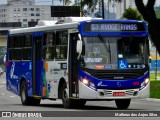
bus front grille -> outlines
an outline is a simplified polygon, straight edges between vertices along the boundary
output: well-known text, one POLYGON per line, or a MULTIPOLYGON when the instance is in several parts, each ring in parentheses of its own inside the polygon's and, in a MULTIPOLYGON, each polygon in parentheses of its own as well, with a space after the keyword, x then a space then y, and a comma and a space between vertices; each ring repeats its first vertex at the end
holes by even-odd
POLYGON ((140 77, 144 76, 144 75, 147 71, 147 69, 133 69, 117 70, 98 70, 83 68, 83 71, 87 71, 85 72, 88 73, 92 76, 99 79, 114 80, 124 80, 128 79, 126 80, 132 79, 136 79, 140 77))
POLYGON ((93 75, 95 78, 102 79, 116 80, 119 80, 124 79, 122 80, 127 79, 135 79, 140 77, 143 75, 136 73, 97 73, 93 75))

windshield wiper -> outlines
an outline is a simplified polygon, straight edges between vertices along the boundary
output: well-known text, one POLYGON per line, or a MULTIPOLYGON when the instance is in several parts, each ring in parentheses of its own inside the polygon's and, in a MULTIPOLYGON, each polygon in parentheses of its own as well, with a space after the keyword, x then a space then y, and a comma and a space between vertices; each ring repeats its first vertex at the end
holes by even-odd
POLYGON ((109 40, 107 38, 107 44, 105 44, 104 40, 101 34, 98 34, 98 37, 99 39, 103 44, 106 50, 109 54, 110 60, 110 64, 111 62, 111 57, 110 44, 109 40))

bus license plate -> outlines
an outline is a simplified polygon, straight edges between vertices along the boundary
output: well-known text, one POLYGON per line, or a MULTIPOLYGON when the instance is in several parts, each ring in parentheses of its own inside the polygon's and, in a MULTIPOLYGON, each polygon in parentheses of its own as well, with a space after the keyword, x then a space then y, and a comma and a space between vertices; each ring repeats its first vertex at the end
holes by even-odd
POLYGON ((125 92, 113 92, 113 94, 111 95, 116 96, 125 96, 125 92))

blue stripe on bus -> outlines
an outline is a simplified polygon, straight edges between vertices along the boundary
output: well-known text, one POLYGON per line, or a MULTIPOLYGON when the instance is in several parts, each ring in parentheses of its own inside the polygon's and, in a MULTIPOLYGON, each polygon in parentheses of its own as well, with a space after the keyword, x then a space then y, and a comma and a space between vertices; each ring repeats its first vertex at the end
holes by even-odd
POLYGON ((31 36, 36 37, 43 36, 44 33, 42 32, 36 32, 31 34, 33 35, 31 36))

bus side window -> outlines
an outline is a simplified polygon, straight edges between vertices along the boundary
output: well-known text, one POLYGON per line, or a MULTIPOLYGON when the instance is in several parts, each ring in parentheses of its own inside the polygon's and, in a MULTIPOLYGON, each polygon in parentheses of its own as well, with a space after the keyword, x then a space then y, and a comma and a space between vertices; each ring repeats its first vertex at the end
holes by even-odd
POLYGON ((23 48, 22 53, 23 51, 22 57, 23 55, 23 60, 31 60, 31 52, 32 40, 31 35, 26 35, 28 36, 23 36, 23 48))
POLYGON ((10 49, 10 51, 9 55, 12 55, 8 57, 11 57, 10 60, 17 60, 15 61, 20 60, 22 60, 21 56, 22 54, 21 55, 22 51, 22 36, 18 35, 20 36, 13 36, 12 39, 11 43, 12 43, 11 47, 12 49, 12 53, 10 49))
POLYGON ((44 46, 43 49, 43 59, 46 60, 53 60, 54 58, 55 44, 55 32, 50 32, 52 33, 47 33, 44 35, 43 46, 44 46))
POLYGON ((58 59, 66 59, 67 57, 67 53, 68 39, 68 32, 66 31, 58 31, 56 34, 56 54, 55 58, 58 59))

